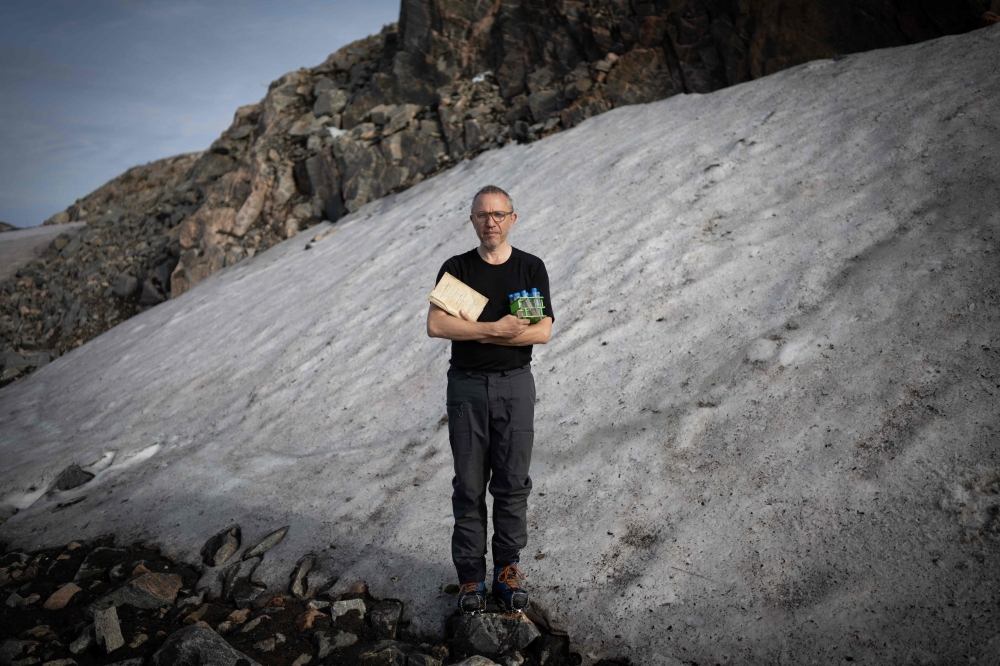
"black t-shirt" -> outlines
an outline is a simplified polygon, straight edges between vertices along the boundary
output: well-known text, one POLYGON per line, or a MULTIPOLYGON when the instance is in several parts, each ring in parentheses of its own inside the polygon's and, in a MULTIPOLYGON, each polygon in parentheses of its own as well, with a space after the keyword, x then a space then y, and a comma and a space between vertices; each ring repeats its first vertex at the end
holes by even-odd
MULTIPOLYGON (((510 313, 509 295, 515 292, 526 291, 530 293, 536 287, 544 298, 544 315, 554 320, 547 273, 542 259, 512 247, 511 256, 501 265, 492 265, 483 260, 476 249, 452 257, 445 262, 439 271, 435 284, 447 272, 489 299, 478 321, 483 322, 496 322, 510 313)), ((474 341, 452 341, 451 367, 464 370, 499 371, 516 369, 531 362, 532 346, 506 346, 474 341)))

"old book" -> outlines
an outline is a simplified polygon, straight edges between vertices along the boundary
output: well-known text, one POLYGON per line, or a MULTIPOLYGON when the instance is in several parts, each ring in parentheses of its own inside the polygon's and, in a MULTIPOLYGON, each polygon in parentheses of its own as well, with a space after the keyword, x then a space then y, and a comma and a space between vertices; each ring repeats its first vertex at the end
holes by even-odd
POLYGON ((429 301, 451 315, 460 318, 459 311, 463 309, 473 321, 477 321, 488 301, 488 298, 479 293, 445 271, 441 279, 429 296, 429 301))

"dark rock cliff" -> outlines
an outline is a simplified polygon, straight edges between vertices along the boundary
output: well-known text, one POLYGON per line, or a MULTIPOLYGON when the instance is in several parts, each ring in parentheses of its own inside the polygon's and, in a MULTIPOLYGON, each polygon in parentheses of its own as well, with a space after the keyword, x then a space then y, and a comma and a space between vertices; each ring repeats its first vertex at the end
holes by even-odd
POLYGON ((334 221, 368 202, 406 188, 459 161, 512 141, 531 142, 615 107, 653 101, 681 93, 707 93, 811 60, 900 45, 966 31, 1000 20, 1000 0, 659 0, 651 3, 620 0, 403 0, 398 24, 386 26, 381 33, 343 47, 318 66, 289 73, 272 83, 262 102, 237 109, 232 126, 203 154, 172 158, 132 169, 52 218, 50 223, 87 220, 85 232, 59 237, 42 257, 21 270, 17 278, 0 286, 0 384, 7 383, 149 306, 183 293, 208 276, 322 220, 334 221))

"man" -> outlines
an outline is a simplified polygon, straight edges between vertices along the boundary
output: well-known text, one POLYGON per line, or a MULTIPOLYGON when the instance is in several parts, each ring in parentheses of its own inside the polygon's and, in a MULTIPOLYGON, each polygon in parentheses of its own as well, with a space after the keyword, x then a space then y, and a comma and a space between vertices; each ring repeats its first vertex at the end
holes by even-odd
POLYGON ((485 611, 486 545, 487 518, 486 489, 493 497, 493 597, 506 611, 520 611, 528 605, 528 595, 517 581, 525 579, 517 567, 520 552, 527 544, 526 503, 532 486, 529 471, 532 445, 535 388, 530 369, 532 345, 548 343, 554 321, 546 269, 541 259, 510 246, 507 236, 517 220, 511 197, 497 186, 485 186, 474 197, 470 219, 481 244, 475 249, 447 260, 437 275, 438 282, 446 271, 488 298, 488 303, 476 322, 463 311, 456 318, 432 304, 427 317, 427 335, 453 340, 447 391, 449 435, 455 469, 452 500, 455 522, 452 540, 452 557, 461 583, 458 604, 464 614, 485 611), (544 299, 544 318, 534 324, 510 314, 509 294, 537 288, 544 299))

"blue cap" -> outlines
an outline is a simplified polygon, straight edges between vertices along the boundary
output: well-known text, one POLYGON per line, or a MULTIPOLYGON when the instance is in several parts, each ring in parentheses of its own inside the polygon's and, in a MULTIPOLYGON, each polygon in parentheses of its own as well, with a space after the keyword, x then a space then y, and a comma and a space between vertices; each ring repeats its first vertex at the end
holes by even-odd
POLYGON ((522 290, 521 295, 521 297, 528 297, 529 295, 527 291, 526 290, 522 290))
POLYGON ((538 290, 537 288, 533 288, 531 292, 531 295, 534 296, 538 296, 540 295, 538 290))

